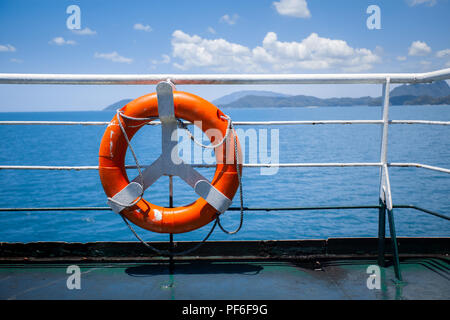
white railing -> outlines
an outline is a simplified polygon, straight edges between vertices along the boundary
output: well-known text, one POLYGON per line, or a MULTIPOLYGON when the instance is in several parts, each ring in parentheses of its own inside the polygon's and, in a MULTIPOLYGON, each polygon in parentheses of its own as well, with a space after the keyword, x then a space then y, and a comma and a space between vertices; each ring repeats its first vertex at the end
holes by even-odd
MULTIPOLYGON (((331 124, 384 124, 383 120, 316 120, 312 121, 233 121, 233 125, 240 126, 252 126, 281 125, 308 125, 331 124)), ((0 125, 108 125, 110 122, 90 121, 0 121, 0 125)), ((450 125, 450 121, 439 121, 417 120, 388 120, 389 124, 416 124, 439 125, 450 125)), ((160 125, 160 121, 153 121, 146 124, 147 125, 160 125)), ((184 123, 191 124, 186 122, 184 123)))
MULTIPOLYGON (((366 74, 226 74, 193 74, 189 75, 171 74, 128 75, 106 74, 28 74, 6 73, 0 74, 0 84, 19 84, 106 85, 149 85, 169 80, 176 85, 190 85, 194 84, 211 85, 240 84, 347 84, 370 83, 383 85, 383 118, 379 120, 331 120, 309 121, 237 121, 234 125, 306 125, 329 124, 383 124, 380 158, 380 162, 374 163, 297 163, 263 164, 243 164, 247 167, 380 167, 380 198, 390 211, 392 208, 392 202, 388 171, 388 167, 418 167, 450 174, 450 169, 416 163, 387 163, 388 129, 390 124, 405 124, 450 125, 450 121, 404 120, 389 120, 389 89, 391 83, 423 83, 441 80, 450 79, 450 68, 432 72, 422 73, 388 73, 366 74)), ((0 125, 107 125, 107 122, 42 121, 0 121, 0 125)), ((15 170, 96 170, 99 166, 24 166, 0 165, 0 169, 15 170)), ((158 125, 160 121, 153 121, 150 125, 158 125)), ((209 167, 209 165, 196 165, 200 167, 209 167)), ((134 166, 127 166, 128 169, 134 166)))
POLYGON ((176 85, 197 84, 218 84, 222 85, 227 84, 349 84, 354 83, 381 84, 385 83, 387 78, 390 78, 390 83, 422 83, 448 79, 450 78, 450 68, 424 73, 387 73, 365 74, 251 74, 188 74, 184 75, 176 74, 144 74, 140 75, 132 74, 29 74, 7 73, 0 74, 0 84, 66 84, 89 85, 145 85, 156 84, 162 81, 169 79, 176 85))

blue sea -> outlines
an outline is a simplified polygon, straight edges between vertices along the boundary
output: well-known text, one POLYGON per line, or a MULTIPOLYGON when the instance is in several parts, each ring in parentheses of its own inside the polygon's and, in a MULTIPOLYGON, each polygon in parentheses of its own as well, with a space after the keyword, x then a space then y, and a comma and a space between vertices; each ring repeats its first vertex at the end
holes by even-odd
MULTIPOLYGON (((244 205, 251 207, 327 206, 378 205, 379 168, 372 167, 354 168, 282 168, 274 175, 260 175, 260 168, 244 168, 243 177, 244 205)), ((98 162, 98 150, 105 126, 0 126, 0 165, 96 166, 98 162)), ((373 237, 377 235, 378 210, 372 209, 344 210, 261 212, 246 212, 243 227, 238 234, 229 237, 217 228, 210 240, 313 239, 333 237, 373 237)), ((279 159, 280 163, 299 162, 379 162, 380 155, 381 125, 292 125, 269 127, 279 130, 279 159)), ((83 211, 79 212, 0 212, 0 241, 10 242, 57 241, 85 242, 94 241, 132 241, 136 240, 119 215, 109 211, 83 211)), ((106 199, 96 170, 74 171, 0 170, 0 207, 106 206, 106 199)), ((414 162, 450 168, 450 128, 445 126, 407 125, 390 125, 389 130, 388 162, 414 162)), ((390 168, 390 177, 394 204, 412 204, 445 214, 450 215, 450 178, 448 174, 417 168, 390 168)), ((322 107, 312 108, 223 109, 235 121, 363 119, 381 119, 381 107, 322 107)), ((394 209, 396 228, 399 236, 450 236, 450 222, 412 209, 394 209)), ((0 120, 110 121, 114 112, 91 112, 0 113, 0 120)), ((132 140, 141 164, 149 164, 160 155, 160 126, 144 126, 132 140)), ((450 106, 391 106, 389 119, 420 119, 450 121, 450 106)), ((168 206, 168 177, 163 177, 144 194, 146 199, 157 204, 168 206)), ((174 189, 174 206, 189 203, 197 198, 194 192, 176 177, 174 189)), ((175 235, 175 240, 201 240, 210 229, 211 224, 193 232, 175 235)), ((239 224, 239 212, 226 212, 222 219, 224 226, 232 230, 239 224)), ((145 240, 167 241, 169 236, 135 228, 145 240)), ((212 178, 214 169, 199 169, 207 177, 212 178)), ((233 207, 239 206, 239 196, 233 200, 233 207)), ((129 177, 135 177, 136 170, 129 170, 129 177)), ((129 153, 127 163, 134 164, 129 153)))

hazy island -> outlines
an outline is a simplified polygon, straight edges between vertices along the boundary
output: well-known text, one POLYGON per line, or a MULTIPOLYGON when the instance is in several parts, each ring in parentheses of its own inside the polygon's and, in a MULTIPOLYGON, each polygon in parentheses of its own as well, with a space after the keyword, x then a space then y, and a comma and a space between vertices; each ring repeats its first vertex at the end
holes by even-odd
MULTIPOLYGON (((382 97, 370 97, 370 96, 355 98, 346 97, 340 98, 318 98, 313 96, 299 95, 290 95, 268 91, 239 91, 224 96, 211 102, 221 108, 250 108, 273 107, 302 107, 315 106, 319 107, 340 106, 380 106, 382 101, 382 97)), ((437 81, 429 84, 407 84, 396 87, 390 93, 390 103, 393 105, 450 105, 450 88, 446 81, 437 81)), ((122 107, 133 99, 123 99, 108 106, 103 110, 116 110, 122 107)))

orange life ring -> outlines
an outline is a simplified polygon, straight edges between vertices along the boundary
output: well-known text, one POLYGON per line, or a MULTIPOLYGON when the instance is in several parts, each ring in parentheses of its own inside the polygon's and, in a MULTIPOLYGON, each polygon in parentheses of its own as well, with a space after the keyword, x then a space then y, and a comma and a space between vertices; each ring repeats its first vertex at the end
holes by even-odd
MULTIPOLYGON (((121 212, 128 220, 142 228, 159 233, 183 233, 197 229, 216 219, 216 211, 205 199, 201 198, 186 206, 171 208, 163 207, 150 203, 143 198, 133 206, 125 209, 121 212)), ((125 168, 125 157, 128 145, 126 140, 118 124, 120 120, 130 141, 133 136, 146 121, 140 120, 131 120, 124 118, 119 119, 116 114, 106 129, 101 142, 99 153, 99 173, 102 185, 107 196, 112 197, 128 185, 129 181, 125 168)), ((209 129, 217 129, 225 136, 229 122, 224 118, 224 114, 215 106, 209 102, 193 94, 179 91, 173 91, 175 117, 193 122, 201 121, 202 129, 214 145, 214 137, 207 133, 209 129)), ((234 156, 235 149, 234 143, 225 143, 215 149, 216 163, 215 175, 210 183, 228 198, 233 199, 239 185, 237 167, 242 171, 242 165, 236 166, 236 160, 234 156), (230 162, 230 154, 233 155, 230 162)), ((143 118, 158 117, 157 93, 153 93, 138 98, 130 102, 120 110, 126 116, 136 118, 143 118)), ((236 137, 239 155, 241 157, 236 133, 233 129, 229 134, 230 142, 236 137)))

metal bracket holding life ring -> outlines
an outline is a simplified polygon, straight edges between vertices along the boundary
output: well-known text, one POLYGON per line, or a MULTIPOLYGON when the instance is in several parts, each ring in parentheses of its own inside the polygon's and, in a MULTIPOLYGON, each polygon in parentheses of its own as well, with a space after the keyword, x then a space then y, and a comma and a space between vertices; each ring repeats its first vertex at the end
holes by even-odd
MULTIPOLYGON (((164 175, 171 176, 178 176, 193 188, 196 193, 208 203, 216 212, 214 228, 217 222, 223 231, 230 234, 236 233, 242 225, 243 217, 243 201, 241 183, 241 173, 242 167, 239 163, 239 145, 230 118, 223 115, 221 117, 227 119, 227 125, 226 132, 221 142, 204 147, 219 148, 232 134, 234 145, 234 160, 235 172, 240 191, 241 209, 241 221, 239 227, 233 232, 228 232, 221 226, 219 216, 227 210, 231 204, 234 193, 233 187, 228 188, 228 197, 199 173, 190 165, 185 163, 179 158, 177 149, 178 137, 177 133, 179 121, 175 116, 174 97, 174 86, 169 80, 158 84, 156 89, 157 101, 157 111, 162 127, 162 152, 160 157, 142 172, 137 158, 131 146, 127 132, 125 128, 123 119, 141 121, 140 126, 156 118, 154 117, 136 117, 128 115, 119 110, 116 116, 117 121, 124 138, 135 160, 139 175, 119 191, 108 197, 108 203, 114 212, 121 214, 127 224, 131 228, 125 218, 133 222, 133 215, 126 215, 134 206, 142 200, 144 190, 151 186, 157 179, 164 175)), ((111 193, 111 188, 107 188, 108 181, 105 177, 108 168, 100 165, 101 178, 106 194, 111 193)), ((183 229, 174 230, 167 228, 151 231, 172 233, 187 232, 183 229)), ((112 143, 107 138, 106 143, 112 143)), ((133 230, 138 239, 142 241, 133 230)), ((139 225, 147 229, 145 225, 139 225)), ((194 226, 194 230, 200 226, 194 226)), ((107 135, 105 131, 104 140, 107 135)), ((100 152, 100 159, 103 153, 100 152)), ((102 140, 102 145, 106 142, 102 140)), ((217 169, 215 177, 217 179, 217 169)), ((219 111, 216 107, 218 116, 219 111)), ((207 237, 211 234, 212 230, 207 237)))

